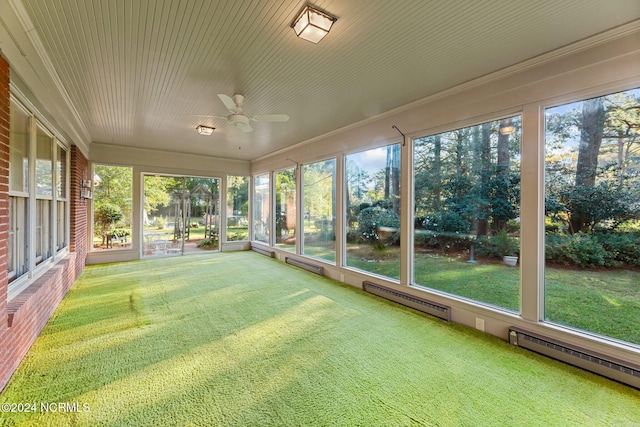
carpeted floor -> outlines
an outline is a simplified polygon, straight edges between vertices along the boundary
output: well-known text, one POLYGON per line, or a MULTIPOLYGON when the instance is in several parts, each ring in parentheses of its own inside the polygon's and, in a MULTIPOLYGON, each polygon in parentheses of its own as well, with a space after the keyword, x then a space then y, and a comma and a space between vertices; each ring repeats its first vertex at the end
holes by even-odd
POLYGON ((199 255, 88 267, 67 296, 0 397, 0 403, 34 403, 35 413, 0 412, 0 425, 105 426, 402 426, 640 426, 640 391, 523 350, 469 328, 446 323, 249 251, 199 255))

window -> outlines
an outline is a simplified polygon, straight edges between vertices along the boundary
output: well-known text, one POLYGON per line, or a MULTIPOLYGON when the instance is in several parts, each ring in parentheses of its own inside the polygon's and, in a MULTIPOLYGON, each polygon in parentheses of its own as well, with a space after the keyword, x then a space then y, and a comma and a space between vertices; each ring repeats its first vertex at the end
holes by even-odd
POLYGON ((249 206, 249 178, 245 176, 229 176, 227 179, 227 212, 226 219, 227 223, 226 234, 226 241, 240 241, 249 239, 249 220, 248 216, 249 206))
POLYGON ((336 256, 335 233, 336 191, 336 178, 335 174, 336 160, 332 159, 303 166, 303 232, 304 237, 303 254, 335 262, 336 256))
POLYGON ((414 283, 465 298, 513 311, 519 311, 520 286, 519 269, 506 265, 514 259, 504 256, 519 256, 519 246, 520 116, 485 123, 414 140, 414 194, 415 200, 414 223, 414 283))
POLYGON ((545 320, 640 345, 640 323, 637 316, 640 311, 640 297, 638 293, 640 254, 640 89, 631 90, 546 109, 545 124, 546 173, 545 178, 545 320))
POLYGON ((36 182, 36 222, 35 226, 36 252, 36 263, 39 263, 51 257, 52 253, 52 210, 53 188, 53 152, 52 137, 38 125, 36 135, 36 160, 35 164, 36 182))
POLYGON ((276 246, 287 250, 296 251, 296 183, 296 167, 275 172, 275 186, 276 198, 275 203, 276 239, 276 246))
POLYGON ((133 172, 132 167, 95 164, 94 168, 93 181, 93 242, 92 247, 94 251, 104 250, 130 249, 131 238, 132 210, 132 190, 133 172))
POLYGON ((68 169, 67 150, 59 144, 56 147, 56 189, 57 199, 56 226, 57 230, 56 235, 56 250, 60 250, 68 245, 67 228, 67 207, 68 203, 67 192, 67 177, 68 169))
POLYGON ((68 246, 68 214, 67 185, 69 172, 67 167, 68 157, 66 148, 54 137, 52 133, 35 119, 33 115, 11 96, 10 101, 9 182, 9 225, 7 250, 9 289, 9 299, 13 299, 27 286, 34 270, 44 268, 48 260, 52 260, 55 254, 68 246))
POLYGON ((346 156, 345 180, 346 184, 346 265, 377 274, 399 279, 400 273, 400 143, 353 154, 346 156))
POLYGON ((8 271, 9 280, 12 281, 29 271, 27 244, 28 240, 29 196, 29 136, 30 114, 11 98, 10 107, 10 162, 9 185, 9 214, 8 271))
POLYGON ((269 244, 270 226, 270 180, 268 174, 265 174, 254 177, 253 206, 253 240, 269 244))

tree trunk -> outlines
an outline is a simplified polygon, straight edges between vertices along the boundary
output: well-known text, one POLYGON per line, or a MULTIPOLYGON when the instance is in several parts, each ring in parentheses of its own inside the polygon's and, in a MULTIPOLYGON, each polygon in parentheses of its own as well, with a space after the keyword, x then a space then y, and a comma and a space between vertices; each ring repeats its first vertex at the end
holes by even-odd
POLYGON ((488 233, 488 221, 489 215, 488 208, 489 192, 491 172, 491 147, 490 143, 491 133, 490 123, 485 123, 481 125, 481 138, 479 142, 480 168, 480 185, 478 197, 476 203, 478 203, 477 210, 478 219, 477 226, 477 236, 486 236, 488 233))
MULTIPOLYGON (((512 130, 512 122, 510 118, 501 120, 499 127, 500 130, 498 135, 497 150, 497 183, 494 205, 504 206, 508 203, 509 189, 509 170, 510 160, 509 141, 512 130)), ((496 231, 505 230, 507 218, 500 215, 495 215, 493 220, 496 231)))
POLYGON ((390 192, 390 182, 392 151, 391 146, 387 146, 386 153, 385 179, 384 182, 384 200, 389 200, 390 192))
MULTIPOLYGON (((603 136, 604 125, 606 116, 604 106, 604 98, 595 98, 584 101, 582 115, 582 125, 575 179, 575 184, 577 188, 582 187, 586 188, 594 186, 597 172, 598 158, 603 136)), ((588 227, 588 221, 584 214, 579 212, 572 212, 570 223, 571 231, 574 233, 584 230, 588 227)))
POLYGON ((433 188, 434 206, 436 211, 440 209, 441 205, 441 171, 442 165, 441 158, 442 144, 440 135, 436 135, 434 139, 434 153, 433 180, 434 184, 433 188))

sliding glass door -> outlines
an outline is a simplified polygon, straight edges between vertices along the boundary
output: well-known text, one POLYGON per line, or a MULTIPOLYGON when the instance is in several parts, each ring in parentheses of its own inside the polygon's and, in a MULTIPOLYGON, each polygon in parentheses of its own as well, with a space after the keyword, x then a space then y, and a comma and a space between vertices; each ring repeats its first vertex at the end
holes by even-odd
POLYGON ((219 239, 220 181, 216 178, 207 178, 176 176, 144 175, 143 246, 143 257, 160 256, 172 256, 219 249, 219 239))

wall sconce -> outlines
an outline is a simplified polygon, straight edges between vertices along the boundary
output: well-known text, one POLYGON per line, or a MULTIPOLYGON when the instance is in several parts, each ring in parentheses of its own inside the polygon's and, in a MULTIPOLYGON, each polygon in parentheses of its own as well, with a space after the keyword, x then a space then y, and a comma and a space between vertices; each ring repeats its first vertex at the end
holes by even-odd
POLYGON ((83 176, 80 182, 80 195, 81 199, 92 199, 92 184, 91 180, 85 179, 85 174, 83 171, 83 176))
POLYGON ((216 128, 204 126, 202 125, 198 125, 196 128, 196 129, 200 135, 205 135, 207 136, 212 135, 215 129, 216 128))
POLYGON ((314 43, 318 43, 322 38, 328 34, 333 24, 338 19, 307 4, 291 26, 294 30, 297 36, 301 38, 314 43))

